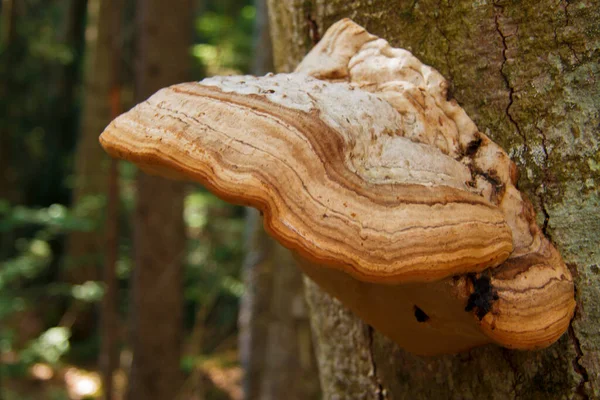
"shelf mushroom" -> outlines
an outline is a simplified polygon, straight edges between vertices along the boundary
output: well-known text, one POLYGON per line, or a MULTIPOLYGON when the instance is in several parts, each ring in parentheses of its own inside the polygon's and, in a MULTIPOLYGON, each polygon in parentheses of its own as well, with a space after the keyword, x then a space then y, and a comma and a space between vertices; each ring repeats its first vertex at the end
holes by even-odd
POLYGON ((167 87, 112 122, 99 138, 109 155, 134 162, 144 171, 170 178, 198 181, 227 201, 257 208, 263 213, 265 230, 294 253, 303 272, 368 323, 407 350, 424 355, 452 353, 493 342, 509 348, 534 349, 551 345, 567 328, 575 307, 572 277, 558 253, 536 225, 534 209, 516 188, 517 169, 506 153, 479 130, 455 100, 447 100, 447 82, 437 71, 423 64, 408 51, 394 48, 346 18, 333 25, 293 74, 217 77, 167 87))

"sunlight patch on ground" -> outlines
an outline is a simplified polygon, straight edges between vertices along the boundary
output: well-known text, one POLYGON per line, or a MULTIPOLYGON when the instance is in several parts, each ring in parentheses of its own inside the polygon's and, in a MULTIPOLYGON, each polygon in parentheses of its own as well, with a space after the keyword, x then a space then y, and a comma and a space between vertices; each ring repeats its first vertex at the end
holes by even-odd
POLYGON ((242 400, 242 389, 241 384, 243 373, 243 369, 236 365, 229 366, 223 365, 223 360, 213 359, 202 361, 201 369, 216 387, 225 393, 227 393, 231 400, 242 400))
POLYGON ((30 372, 32 376, 36 379, 44 381, 50 380, 54 375, 53 369, 49 365, 41 363, 36 363, 30 368, 30 372))
POLYGON ((65 382, 70 399, 75 400, 80 400, 84 398, 95 397, 100 397, 101 381, 100 376, 96 373, 83 370, 72 367, 67 369, 64 375, 65 382))

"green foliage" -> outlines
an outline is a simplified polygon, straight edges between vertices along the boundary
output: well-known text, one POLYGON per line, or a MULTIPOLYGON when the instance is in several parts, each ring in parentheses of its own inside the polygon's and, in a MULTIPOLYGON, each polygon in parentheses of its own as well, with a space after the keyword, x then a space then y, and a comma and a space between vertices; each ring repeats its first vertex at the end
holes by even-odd
POLYGON ((88 303, 98 302, 101 300, 104 294, 104 286, 98 282, 94 281, 88 281, 80 285, 73 285, 71 290, 71 294, 73 298, 84 302, 90 302, 88 303))
POLYGON ((204 190, 194 192, 186 197, 184 217, 188 228, 188 251, 184 295, 190 311, 196 310, 189 315, 189 323, 202 323, 210 334, 205 335, 205 351, 209 351, 236 329, 238 302, 243 290, 243 285, 240 279, 240 268, 243 258, 243 246, 244 218, 240 207, 230 205, 218 199, 204 190), (196 321, 199 315, 203 315, 204 321, 196 321))
MULTIPOLYGON (((0 234, 16 237, 12 251, 13 255, 1 261, 0 276, 0 321, 6 321, 13 314, 39 307, 38 300, 51 298, 74 299, 86 302, 97 302, 101 297, 104 289, 96 282, 89 282, 79 285, 71 285, 58 281, 48 282, 45 278, 52 263, 56 261, 52 243, 69 231, 89 231, 95 226, 91 221, 75 215, 74 211, 62 205, 56 204, 43 208, 31 208, 20 205, 13 206, 6 201, 0 201, 0 234)), ((27 372, 28 367, 37 362, 55 363, 70 350, 69 340, 70 332, 66 327, 51 326, 38 337, 23 346, 15 344, 18 338, 10 324, 1 324, 0 329, 0 353, 16 352, 19 356, 17 362, 4 367, 5 372, 11 375, 21 376, 27 372)))
MULTIPOLYGON (((63 234, 71 230, 88 231, 94 226, 86 218, 77 217, 67 208, 57 203, 45 208, 30 208, 19 205, 11 206, 7 201, 0 201, 0 234, 8 235, 15 237, 13 247, 10 252, 12 256, 2 261, 0 271, 0 319, 5 318, 13 312, 22 311, 26 303, 24 295, 30 294, 41 295, 40 290, 44 293, 59 294, 68 294, 69 291, 56 285, 43 285, 39 289, 31 283, 47 270, 54 258, 51 242, 63 234), (19 232, 26 232, 29 236, 19 237, 19 232), (15 293, 15 288, 22 288, 19 295, 15 293)), ((74 288, 77 293, 82 292, 74 288)))
MULTIPOLYGON (((90 232, 94 227, 93 222, 84 217, 76 216, 73 212, 63 205, 59 204, 53 204, 48 207, 42 208, 32 208, 19 205, 12 206, 6 201, 0 200, 0 234, 23 226, 32 225, 36 225, 41 226, 45 229, 44 233, 48 235, 62 233, 69 231, 83 231, 90 232)), ((87 214, 80 211, 77 214, 87 214)))
POLYGON ((196 29, 200 43, 192 47, 192 55, 201 61, 206 67, 208 75, 240 73, 248 73, 252 56, 252 30, 256 11, 253 5, 245 5, 234 15, 225 14, 212 11, 206 11, 196 20, 196 29))
POLYGON ((36 362, 43 362, 51 364, 56 364, 59 360, 69 349, 70 343, 69 345, 70 330, 64 327, 52 327, 44 332, 36 339, 29 343, 29 344, 21 353, 21 361, 27 364, 32 364, 36 362))
MULTIPOLYGON (((77 210, 69 206, 72 187, 68 178, 72 171, 80 108, 83 29, 78 32, 77 16, 72 14, 74 2, 50 2, 42 0, 16 0, 15 36, 0 38, 0 158, 0 174, 11 179, 0 180, 0 193, 9 193, 8 198, 0 198, 0 355, 14 354, 17 361, 2 365, 0 375, 23 377, 34 362, 58 363, 82 359, 90 352, 96 357, 98 337, 77 337, 77 332, 58 325, 65 310, 87 303, 97 303, 102 297, 105 289, 101 283, 92 281, 77 285, 66 284, 59 273, 71 255, 65 253, 65 238, 69 232, 98 232, 103 225, 105 195, 90 196, 78 202, 77 210), (35 311, 40 335, 30 340, 21 339, 14 316, 35 311)), ((239 298, 243 290, 240 273, 243 256, 244 221, 242 208, 226 204, 199 188, 186 197, 185 217, 188 233, 185 277, 186 325, 190 331, 198 324, 205 326, 202 352, 207 354, 235 334, 239 298)), ((252 33, 255 10, 250 0, 211 0, 204 3, 195 23, 197 44, 190 49, 191 54, 203 65, 209 74, 244 73, 249 71, 252 55, 252 33)), ((120 289, 119 306, 124 316, 130 297, 128 291, 132 267, 131 216, 135 208, 135 167, 123 162, 120 167, 121 186, 119 256, 117 268, 120 289)), ((63 398, 65 393, 58 391, 54 394, 47 392, 45 398, 63 398)), ((123 86, 132 92, 133 82, 124 81, 123 86)), ((132 31, 126 31, 124 41, 131 41, 132 31)), ((10 391, 1 391, 0 397, 11 398, 10 391)), ((0 13, 0 25, 7 17, 0 13)))
MULTIPOLYGON (((24 395, 23 393, 14 391, 9 389, 5 389, 2 393, 2 400, 42 400, 36 395, 24 395)), ((71 400, 68 394, 65 389, 61 388, 57 388, 51 387, 46 391, 46 395, 45 399, 52 400, 71 400)))
POLYGON ((62 356, 66 354, 70 347, 69 339, 71 334, 68 328, 62 327, 52 327, 45 331, 35 339, 28 342, 22 349, 16 349, 14 343, 17 338, 9 331, 2 331, 0 334, 0 351, 5 353, 18 351, 19 356, 16 362, 4 365, 0 365, 0 369, 4 375, 16 377, 24 376, 32 365, 40 362, 52 365, 57 365, 62 356))

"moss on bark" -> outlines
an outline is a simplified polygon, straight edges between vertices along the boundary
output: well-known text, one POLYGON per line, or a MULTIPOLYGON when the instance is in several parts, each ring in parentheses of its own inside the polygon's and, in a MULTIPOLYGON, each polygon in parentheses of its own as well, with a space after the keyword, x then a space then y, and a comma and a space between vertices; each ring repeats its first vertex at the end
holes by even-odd
MULTIPOLYGON (((561 252, 575 274, 578 308, 569 333, 549 349, 536 352, 517 352, 490 346, 454 356, 422 358, 407 354, 379 335, 359 341, 347 339, 345 322, 314 327, 320 346, 319 356, 323 381, 335 379, 333 362, 361 363, 360 357, 353 357, 367 347, 374 356, 377 378, 386 390, 377 394, 367 387, 360 393, 331 385, 331 392, 324 391, 327 398, 541 398, 592 398, 600 397, 600 260, 597 243, 600 236, 600 204, 598 192, 600 175, 600 4, 591 0, 575 1, 448 1, 416 0, 408 1, 364 0, 349 2, 342 0, 270 1, 278 71, 290 71, 298 63, 314 39, 340 18, 350 17, 373 33, 388 40, 392 45, 409 49, 424 62, 436 68, 450 80, 453 94, 482 131, 507 150, 522 172, 518 187, 532 200, 538 213, 538 221, 561 252)), ((319 300, 313 311, 319 320, 340 312, 338 302, 319 300)))

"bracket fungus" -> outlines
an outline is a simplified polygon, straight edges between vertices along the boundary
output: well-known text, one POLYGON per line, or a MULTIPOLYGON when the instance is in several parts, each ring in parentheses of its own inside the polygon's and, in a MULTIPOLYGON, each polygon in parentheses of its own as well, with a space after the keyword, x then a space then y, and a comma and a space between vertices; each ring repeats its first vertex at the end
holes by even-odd
POLYGON ((347 18, 334 24, 292 74, 217 77, 167 87, 112 122, 101 135, 100 142, 111 156, 130 160, 147 172, 170 178, 196 180, 227 201, 261 209, 266 230, 295 254, 304 272, 368 323, 411 352, 426 355, 457 352, 491 342, 513 349, 535 349, 551 345, 567 328, 575 307, 572 277, 558 253, 536 225, 534 209, 516 188, 517 170, 505 151, 480 132, 457 102, 447 98, 447 82, 436 70, 423 64, 408 51, 391 47, 387 42, 372 35, 347 18))

